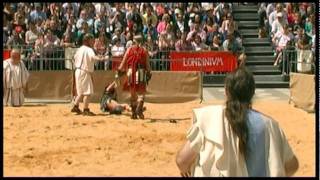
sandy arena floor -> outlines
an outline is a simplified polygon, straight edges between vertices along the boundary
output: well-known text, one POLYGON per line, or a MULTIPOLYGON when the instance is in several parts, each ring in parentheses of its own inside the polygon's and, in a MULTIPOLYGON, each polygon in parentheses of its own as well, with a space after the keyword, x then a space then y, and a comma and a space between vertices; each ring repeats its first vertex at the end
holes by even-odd
MULTIPOLYGON (((175 155, 184 142, 186 133, 191 124, 191 109, 210 104, 220 104, 224 102, 206 102, 200 105, 198 100, 189 103, 177 104, 152 104, 146 103, 147 111, 145 112, 146 120, 132 121, 128 113, 121 116, 105 115, 100 112, 98 103, 90 105, 92 111, 100 114, 95 117, 86 117, 70 114, 71 104, 26 105, 20 108, 4 107, 4 176, 179 176, 179 171, 175 164, 175 155), (170 123, 169 119, 175 119, 178 123, 170 123)), ((295 108, 286 101, 261 101, 254 102, 253 107, 271 116, 279 122, 300 162, 300 167, 295 176, 315 176, 315 114, 310 114, 300 109, 295 108)))

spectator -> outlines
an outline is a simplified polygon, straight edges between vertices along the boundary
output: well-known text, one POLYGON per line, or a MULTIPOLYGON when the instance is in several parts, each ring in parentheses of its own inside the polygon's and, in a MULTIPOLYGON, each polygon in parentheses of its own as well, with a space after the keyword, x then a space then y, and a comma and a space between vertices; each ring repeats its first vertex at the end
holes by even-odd
POLYGON ((288 16, 288 24, 290 25, 294 23, 294 19, 295 13, 294 12, 293 5, 292 4, 294 3, 287 3, 286 7, 286 11, 288 16))
POLYGON ((194 35, 199 35, 201 37, 201 41, 204 42, 205 42, 206 38, 206 32, 204 30, 200 29, 200 25, 201 24, 197 23, 196 22, 194 30, 189 32, 187 38, 187 40, 190 40, 196 36, 194 35))
POLYGON ((127 23, 126 21, 126 17, 125 13, 121 11, 122 5, 121 3, 115 3, 115 10, 112 14, 109 21, 110 21, 110 32, 112 32, 113 33, 116 28, 125 29, 127 23))
POLYGON ((202 42, 200 35, 196 35, 194 41, 192 43, 193 49, 196 51, 202 51, 209 50, 209 48, 206 44, 202 42))
POLYGON ((14 10, 12 8, 10 3, 4 3, 4 7, 3 12, 5 17, 6 16, 7 21, 11 23, 12 23, 12 22, 14 19, 14 10))
POLYGON ((282 21, 284 21, 283 24, 288 24, 288 20, 287 13, 284 11, 283 6, 281 3, 278 3, 276 6, 276 10, 272 12, 269 16, 269 23, 270 27, 273 27, 274 21, 276 21, 279 17, 279 16, 281 13, 282 21))
POLYGON ((151 22, 152 27, 156 27, 158 22, 157 16, 155 15, 153 11, 153 7, 150 5, 149 4, 146 8, 146 12, 143 16, 143 23, 145 28, 149 26, 151 22))
POLYGON ((277 14, 277 19, 274 21, 273 21, 271 33, 271 37, 272 37, 278 32, 284 31, 283 30, 283 26, 286 25, 287 25, 283 17, 283 15, 281 12, 277 14))
POLYGON ((203 4, 207 4, 204 7, 203 21, 208 23, 208 19, 210 19, 211 23, 214 24, 218 22, 217 19, 217 18, 214 12, 215 7, 215 3, 201 3, 203 4))
POLYGON ((38 32, 39 33, 36 28, 35 24, 32 22, 30 22, 29 25, 29 30, 26 32, 25 37, 25 42, 27 46, 26 53, 27 53, 27 57, 31 53, 36 40, 37 40, 38 36, 38 32))
POLYGON ((73 33, 66 33, 62 36, 64 37, 62 38, 60 46, 64 48, 71 48, 69 47, 73 48, 76 47, 75 42, 73 39, 72 34, 73 33))
POLYGON ((245 65, 245 61, 246 57, 243 51, 243 47, 241 45, 235 38, 233 33, 229 33, 227 34, 227 38, 223 43, 223 50, 226 51, 230 51, 237 56, 238 60, 239 67, 240 66, 245 65))
POLYGON ((123 48, 126 44, 126 37, 120 28, 117 28, 115 31, 114 36, 113 34, 112 40, 113 42, 111 43, 115 44, 117 42, 114 40, 119 39, 120 39, 121 46, 123 46, 123 48))
POLYGON ((217 14, 217 19, 220 27, 222 24, 222 23, 225 19, 228 13, 232 13, 232 7, 231 3, 227 4, 228 3, 219 3, 219 4, 216 8, 215 10, 217 14))
POLYGON ((150 59, 156 59, 156 55, 158 54, 158 48, 156 42, 151 39, 153 38, 149 35, 148 37, 147 35, 146 49, 148 50, 148 54, 150 59))
POLYGON ((123 56, 125 52, 125 47, 121 44, 121 40, 117 37, 113 40, 115 43, 112 47, 111 52, 112 56, 119 57, 119 56, 123 56))
POLYGON ((35 7, 35 11, 34 9, 30 14, 30 21, 34 23, 39 19, 44 20, 48 19, 47 18, 47 15, 42 11, 42 7, 40 3, 34 3, 35 7))
POLYGON ((87 10, 83 9, 84 10, 81 10, 80 16, 78 20, 77 21, 76 26, 78 30, 82 28, 83 21, 84 22, 86 22, 88 27, 88 32, 94 33, 93 32, 93 19, 91 19, 88 17, 88 13, 87 10))
POLYGON ((26 30, 26 26, 23 21, 23 24, 20 19, 20 22, 17 22, 17 24, 13 24, 13 31, 15 31, 20 34, 18 35, 21 36, 23 39, 25 36, 26 30))
POLYGON ((274 66, 277 66, 280 59, 282 50, 286 48, 287 44, 292 40, 294 39, 293 35, 290 33, 289 32, 289 26, 287 25, 285 25, 283 29, 283 32, 279 31, 275 36, 274 35, 273 42, 275 42, 276 48, 276 58, 274 64, 274 66))
POLYGON ((61 23, 60 23, 53 19, 51 19, 50 22, 49 27, 52 33, 60 39, 62 38, 64 32, 61 30, 61 23))
POLYGON ((300 28, 304 28, 305 27, 305 23, 302 19, 301 14, 299 12, 295 12, 294 20, 293 24, 290 25, 293 30, 295 36, 297 34, 297 30, 300 28))
POLYGON ((222 51, 223 49, 221 45, 221 36, 218 34, 217 34, 213 36, 213 40, 212 45, 210 48, 210 50, 217 51, 222 51))
POLYGON ((9 37, 9 39, 6 44, 8 49, 19 48, 17 49, 22 49, 22 48, 25 43, 24 41, 18 32, 14 31, 13 30, 11 37, 9 37))
POLYGON ((143 34, 146 40, 148 38, 146 38, 149 34, 153 41, 155 41, 156 40, 158 35, 157 36, 157 31, 155 27, 155 26, 152 25, 152 19, 149 19, 148 23, 146 27, 144 27, 143 34))
POLYGON ((84 35, 90 32, 89 29, 88 23, 85 21, 83 21, 82 24, 81 28, 79 29, 78 30, 76 38, 77 40, 77 45, 81 45, 82 39, 84 35))
POLYGON ((297 34, 294 38, 295 44, 296 47, 300 49, 305 49, 302 47, 301 46, 300 42, 301 43, 305 45, 310 43, 311 41, 311 37, 308 36, 305 32, 303 28, 299 28, 297 32, 297 34), (299 45, 298 43, 299 41, 299 45))
POLYGON ((18 10, 14 15, 13 29, 14 29, 18 28, 22 30, 23 38, 26 31, 27 31, 26 22, 26 16, 23 8, 20 4, 18 7, 18 10))
POLYGON ((167 26, 168 26, 169 23, 170 25, 170 18, 169 14, 164 14, 162 18, 162 21, 158 23, 157 30, 158 34, 160 34, 164 31, 165 31, 167 26))
POLYGON ((186 40, 187 35, 185 31, 183 34, 182 32, 181 39, 178 40, 175 44, 175 50, 178 51, 190 51, 194 50, 192 45, 191 42, 186 40))
POLYGON ((311 14, 310 16, 306 18, 306 22, 304 27, 305 33, 309 35, 310 36, 311 36, 313 27, 315 23, 313 22, 315 22, 315 18, 314 14, 311 14))
MULTIPOLYGON (((275 11, 276 7, 275 9, 276 5, 276 3, 269 3, 266 8, 266 16, 269 17, 270 17, 270 14, 275 11)), ((271 27, 271 24, 270 25, 271 27)))
POLYGON ((106 27, 110 26, 109 25, 108 22, 108 18, 105 17, 105 13, 101 12, 98 14, 97 15, 97 16, 94 22, 94 32, 95 36, 98 36, 98 29, 101 28, 105 29, 106 31, 106 27))
MULTIPOLYGON (((266 8, 266 3, 260 3, 260 6, 258 12, 259 23, 258 24, 259 28, 259 32, 264 31, 266 35, 267 29, 268 27, 269 29, 268 22, 268 17, 266 12, 267 6, 266 8)), ((261 34, 260 32, 259 34, 261 34)))
POLYGON ((180 9, 176 9, 179 11, 176 11, 175 16, 176 14, 176 23, 178 27, 179 30, 183 33, 183 32, 187 32, 189 30, 186 28, 187 24, 185 22, 184 16, 181 10, 180 9))
POLYGON ((238 28, 236 23, 233 19, 233 17, 230 12, 229 14, 228 12, 226 20, 223 21, 221 29, 221 33, 223 34, 225 40, 228 33, 230 33, 231 34, 235 32, 235 30, 239 29, 238 28))
POLYGON ((207 45, 211 45, 213 42, 213 37, 217 35, 220 37, 221 42, 224 42, 224 39, 222 33, 219 32, 219 26, 218 24, 214 24, 212 27, 212 32, 209 32, 207 33, 206 42, 207 45))
POLYGON ((106 55, 108 47, 107 40, 105 34, 101 33, 100 35, 99 33, 99 37, 95 39, 94 48, 95 51, 97 55, 106 55))
POLYGON ((46 33, 45 31, 44 41, 44 45, 43 49, 44 51, 44 55, 46 59, 45 61, 45 65, 46 69, 52 70, 50 69, 54 68, 55 69, 57 63, 56 63, 54 58, 57 58, 57 51, 60 46, 60 39, 55 35, 53 33, 51 30, 52 29, 47 29, 46 33), (48 57, 49 59, 49 60, 47 59, 48 57))
POLYGON ((10 35, 11 31, 10 23, 8 22, 6 17, 7 16, 3 15, 3 45, 5 46, 6 43, 10 35))
POLYGON ((129 7, 129 11, 128 11, 126 16, 127 18, 127 24, 128 26, 132 26, 135 22, 137 25, 137 31, 140 33, 142 33, 144 27, 143 16, 139 14, 139 12, 136 7, 136 4, 130 4, 129 7))

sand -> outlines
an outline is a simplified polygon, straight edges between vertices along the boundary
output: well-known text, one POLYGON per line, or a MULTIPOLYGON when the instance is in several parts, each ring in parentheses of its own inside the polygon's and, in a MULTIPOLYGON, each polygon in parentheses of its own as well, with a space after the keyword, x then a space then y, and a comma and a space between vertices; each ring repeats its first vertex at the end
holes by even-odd
MULTIPOLYGON (((179 171, 175 164, 176 153, 185 141, 186 133, 191 124, 191 109, 211 104, 220 104, 224 102, 205 102, 201 104, 197 101, 187 103, 177 104, 154 104, 146 103, 147 110, 145 115, 147 119, 132 121, 129 112, 121 116, 102 114, 97 103, 89 105, 93 112, 98 113, 96 117, 85 117, 81 115, 75 115, 70 112, 70 104, 27 105, 19 108, 4 107, 4 176, 179 176, 179 171), (178 123, 170 123, 169 119, 175 119, 178 123)), ((285 133, 300 163, 300 167, 294 176, 315 176, 315 115, 296 108, 284 101, 256 101, 252 107, 269 115, 278 121, 285 133)))

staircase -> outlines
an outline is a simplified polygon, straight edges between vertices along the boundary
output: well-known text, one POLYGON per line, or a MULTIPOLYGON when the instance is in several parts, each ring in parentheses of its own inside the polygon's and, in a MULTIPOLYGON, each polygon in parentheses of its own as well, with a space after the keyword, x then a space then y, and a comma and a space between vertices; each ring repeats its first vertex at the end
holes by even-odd
MULTIPOLYGON (((245 5, 234 3, 232 9, 233 9, 234 19, 238 24, 238 28, 243 38, 243 44, 247 57, 246 66, 253 72, 257 88, 284 88, 289 87, 289 81, 284 81, 281 72, 278 67, 273 66, 275 56, 272 50, 271 44, 268 38, 258 38, 258 6, 249 4, 245 5)), ((223 81, 225 76, 213 75, 207 76, 206 74, 203 80, 204 86, 208 86, 210 87, 215 86, 219 87, 223 86, 223 81)))

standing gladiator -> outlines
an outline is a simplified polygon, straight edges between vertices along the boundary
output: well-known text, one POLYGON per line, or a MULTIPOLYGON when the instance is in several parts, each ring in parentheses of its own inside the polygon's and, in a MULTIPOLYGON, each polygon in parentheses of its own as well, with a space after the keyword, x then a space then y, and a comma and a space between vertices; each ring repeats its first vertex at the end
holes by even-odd
POLYGON ((126 73, 127 77, 127 80, 124 86, 124 90, 129 90, 131 94, 131 100, 130 98, 131 104, 132 114, 131 118, 134 119, 141 118, 139 119, 144 119, 143 111, 143 107, 146 90, 147 83, 151 78, 151 70, 149 62, 148 52, 142 45, 142 35, 138 35, 134 37, 133 45, 129 48, 127 50, 122 61, 119 66, 117 71, 116 78, 126 73))

